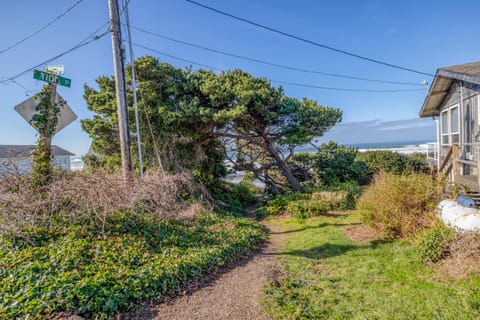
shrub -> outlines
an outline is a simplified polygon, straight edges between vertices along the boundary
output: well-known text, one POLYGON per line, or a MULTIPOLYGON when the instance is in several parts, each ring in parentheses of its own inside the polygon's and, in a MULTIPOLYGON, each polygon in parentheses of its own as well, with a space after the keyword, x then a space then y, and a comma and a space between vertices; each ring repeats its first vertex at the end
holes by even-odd
POLYGON ((291 193, 275 197, 267 202, 260 210, 266 215, 281 215, 285 214, 299 218, 306 218, 324 214, 331 210, 345 210, 354 209, 359 192, 359 188, 353 183, 346 183, 332 187, 310 188, 307 193, 291 193))
POLYGON ((300 193, 288 193, 288 194, 277 196, 269 201, 262 207, 262 211, 267 215, 282 215, 287 213, 287 207, 290 202, 294 201, 307 199, 308 195, 300 193))
MULTIPOLYGON (((314 189, 315 190, 312 197, 315 197, 315 192, 327 192, 327 194, 331 193, 334 198, 330 200, 332 200, 335 205, 330 209, 335 210, 352 210, 356 208, 356 204, 359 197, 364 187, 360 187, 356 182, 352 181, 326 187, 324 186, 314 189)), ((323 199, 328 201, 331 199, 323 199)))
POLYGON ((354 181, 361 184, 367 181, 367 175, 368 171, 362 162, 355 161, 358 151, 355 149, 346 147, 342 145, 340 146, 331 140, 328 144, 322 144, 316 154, 316 167, 317 173, 320 180, 323 185, 329 186, 350 181, 354 181))
POLYGON ((321 200, 312 200, 298 200, 289 202, 286 207, 285 213, 295 218, 301 219, 305 219, 310 217, 317 216, 327 213, 329 208, 329 204, 325 201, 321 200))
POLYGON ((435 226, 424 233, 419 240, 419 251, 420 255, 424 261, 436 262, 446 257, 449 253, 449 242, 454 239, 454 231, 440 223, 435 226))
POLYGON ((353 148, 349 148, 331 141, 327 144, 322 144, 315 154, 305 153, 297 153, 288 161, 298 178, 302 180, 312 180, 324 186, 330 186, 348 182, 354 182, 360 184, 364 184, 368 183, 368 169, 363 162, 359 162, 355 160, 357 155, 357 150, 353 148))
POLYGON ((238 184, 231 183, 223 181, 216 184, 215 186, 210 188, 210 193, 213 199, 220 207, 224 207, 233 213, 244 214, 247 207, 254 204, 258 201, 259 193, 259 189, 249 181, 242 181, 238 184))
POLYGON ((409 237, 415 235, 418 231, 432 226, 436 218, 434 213, 435 207, 440 197, 442 188, 439 183, 433 181, 430 175, 422 174, 396 175, 389 173, 381 172, 374 177, 373 185, 369 186, 359 200, 358 208, 360 209, 362 217, 365 223, 373 227, 386 237, 397 238, 409 237))
POLYGON ((391 151, 381 150, 369 151, 358 153, 356 159, 357 161, 365 163, 371 174, 377 173, 381 171, 397 174, 407 174, 415 172, 418 173, 426 173, 430 171, 428 164, 426 163, 425 156, 421 154, 406 155, 391 151))

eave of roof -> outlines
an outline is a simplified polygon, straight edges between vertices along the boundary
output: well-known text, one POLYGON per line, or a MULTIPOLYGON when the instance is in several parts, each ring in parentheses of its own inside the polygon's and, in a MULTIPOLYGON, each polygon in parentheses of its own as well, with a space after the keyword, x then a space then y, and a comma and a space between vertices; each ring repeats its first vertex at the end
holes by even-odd
POLYGON ((476 63, 471 63, 447 67, 439 68, 436 73, 427 95, 425 99, 419 114, 420 117, 430 117, 439 115, 439 110, 450 90, 455 80, 468 82, 480 85, 480 62, 474 62, 476 63))

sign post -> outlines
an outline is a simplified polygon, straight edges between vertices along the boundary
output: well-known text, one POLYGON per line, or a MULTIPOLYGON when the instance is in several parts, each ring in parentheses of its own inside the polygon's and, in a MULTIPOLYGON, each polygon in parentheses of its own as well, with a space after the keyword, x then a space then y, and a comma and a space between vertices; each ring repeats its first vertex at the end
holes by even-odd
POLYGON ((32 187, 35 188, 44 186, 51 182, 53 178, 53 171, 51 142, 54 134, 71 122, 76 119, 76 116, 61 97, 57 94, 57 84, 67 87, 71 87, 71 79, 65 78, 57 74, 63 74, 64 66, 53 66, 46 68, 46 71, 33 70, 33 78, 47 83, 40 93, 16 106, 15 110, 35 128, 39 134, 37 147, 32 157, 32 187))

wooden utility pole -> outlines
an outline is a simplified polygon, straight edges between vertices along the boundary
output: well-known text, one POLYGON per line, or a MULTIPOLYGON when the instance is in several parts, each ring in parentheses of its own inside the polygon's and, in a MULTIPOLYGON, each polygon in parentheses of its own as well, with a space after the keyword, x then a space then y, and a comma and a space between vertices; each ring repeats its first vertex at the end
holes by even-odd
POLYGON ((110 23, 112 38, 112 47, 114 67, 116 97, 118 120, 119 133, 122 163, 122 171, 123 177, 127 179, 131 177, 132 169, 132 162, 131 149, 130 134, 128 120, 128 111, 126 101, 126 90, 124 65, 125 57, 122 42, 120 23, 120 17, 118 4, 118 0, 108 0, 110 19, 110 23))

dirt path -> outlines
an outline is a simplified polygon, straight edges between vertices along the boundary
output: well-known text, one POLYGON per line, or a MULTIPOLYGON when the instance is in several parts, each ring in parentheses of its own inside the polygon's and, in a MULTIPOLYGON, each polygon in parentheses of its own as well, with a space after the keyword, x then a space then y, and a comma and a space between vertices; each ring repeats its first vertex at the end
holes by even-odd
POLYGON ((212 279, 208 279, 190 294, 180 296, 168 302, 163 303, 146 311, 136 319, 189 319, 223 319, 253 319, 257 320, 270 319, 262 313, 258 300, 262 292, 263 287, 276 264, 278 248, 282 245, 285 235, 279 232, 277 227, 271 223, 263 223, 270 231, 269 241, 265 247, 261 249, 250 257, 238 262, 227 270, 212 279))

